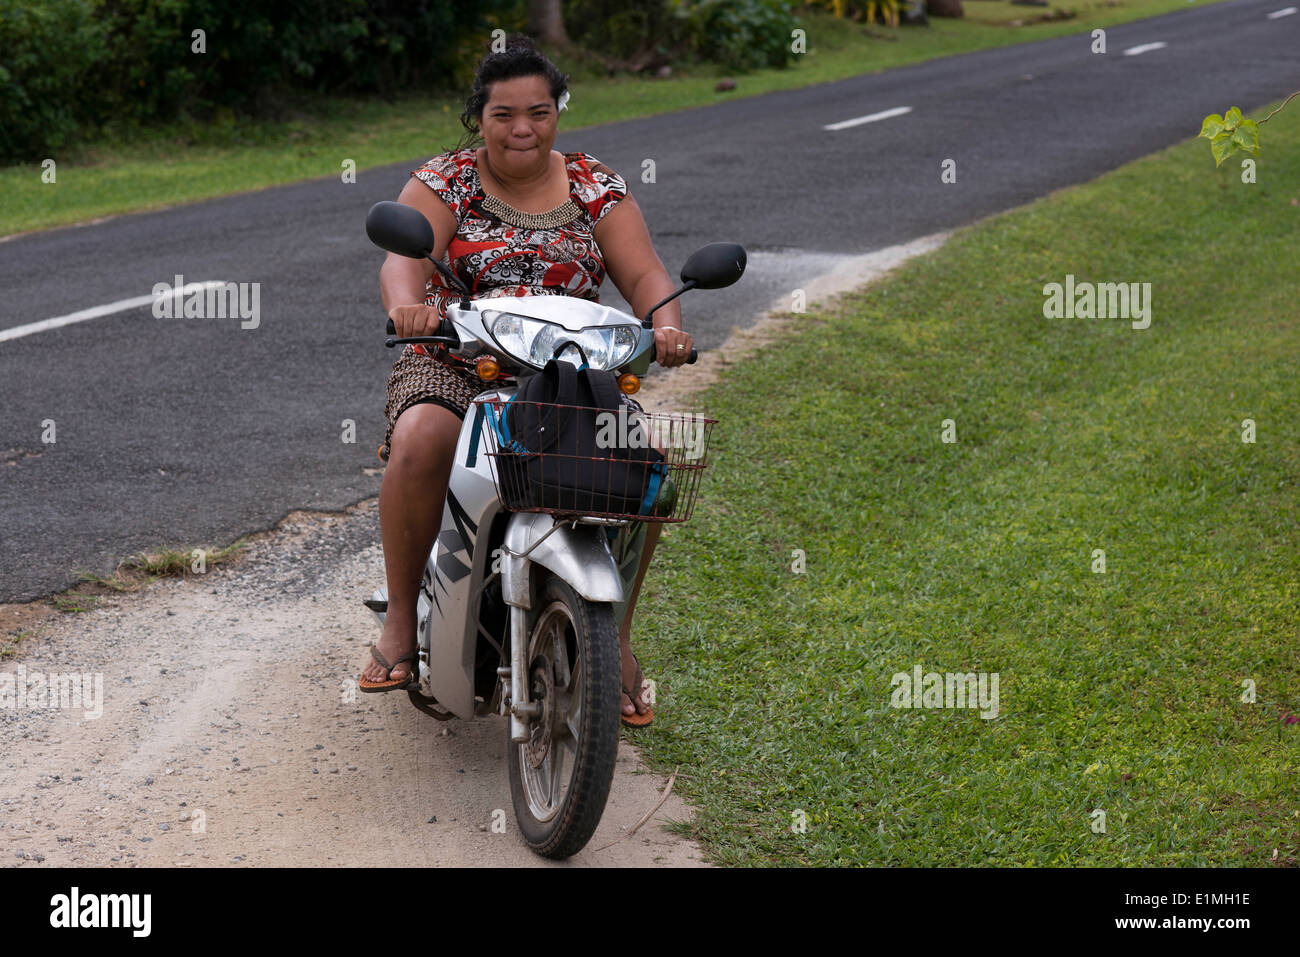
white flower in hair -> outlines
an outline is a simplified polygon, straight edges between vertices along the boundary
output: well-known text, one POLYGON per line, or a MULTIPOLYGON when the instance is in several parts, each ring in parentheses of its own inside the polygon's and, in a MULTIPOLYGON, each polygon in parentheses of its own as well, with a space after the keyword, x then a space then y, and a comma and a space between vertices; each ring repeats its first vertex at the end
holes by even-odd
POLYGON ((558 104, 558 111, 565 111, 570 98, 570 93, 566 90, 559 98, 557 102, 558 104))

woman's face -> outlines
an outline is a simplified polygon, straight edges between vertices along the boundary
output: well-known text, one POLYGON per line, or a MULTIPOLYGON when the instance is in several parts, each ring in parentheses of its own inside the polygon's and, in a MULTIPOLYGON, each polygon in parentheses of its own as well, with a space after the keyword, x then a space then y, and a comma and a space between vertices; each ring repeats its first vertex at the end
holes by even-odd
POLYGON ((497 81, 491 84, 479 125, 492 168, 508 176, 527 177, 547 168, 550 161, 550 153, 557 131, 558 112, 545 77, 537 75, 497 81))

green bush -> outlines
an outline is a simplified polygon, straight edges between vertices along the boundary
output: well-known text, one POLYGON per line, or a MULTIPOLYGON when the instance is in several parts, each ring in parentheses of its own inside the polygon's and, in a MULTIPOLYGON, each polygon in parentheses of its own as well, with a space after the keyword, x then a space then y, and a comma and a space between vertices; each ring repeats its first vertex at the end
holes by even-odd
POLYGON ((564 7, 565 27, 570 39, 581 46, 624 61, 649 50, 666 54, 681 52, 686 40, 684 24, 665 0, 653 0, 633 5, 626 4, 626 0, 570 0, 564 7))
POLYGON ((112 54, 104 82, 124 109, 142 117, 166 117, 180 111, 220 106, 255 112, 265 107, 267 99, 287 90, 323 93, 377 93, 390 96, 406 88, 447 84, 461 78, 464 64, 459 42, 463 34, 483 27, 483 13, 509 5, 509 0, 418 0, 280 0, 271 4, 254 0, 100 0, 100 15, 109 25, 112 54), (194 29, 205 30, 206 54, 191 53, 194 29))
POLYGON ((579 45, 623 61, 650 52, 714 62, 733 70, 785 65, 792 57, 791 32, 798 24, 790 4, 779 0, 652 0, 630 5, 624 0, 573 0, 565 4, 565 26, 570 38, 579 45))
POLYGON ((124 127, 182 118, 204 118, 220 111, 255 115, 274 114, 276 104, 291 94, 395 94, 402 91, 462 85, 486 38, 487 16, 515 9, 518 0, 26 0, 0 0, 0 160, 29 161, 108 121, 124 127), (204 30, 205 52, 194 52, 194 30, 204 30))
POLYGON ((765 67, 784 67, 793 57, 791 32, 799 25, 790 4, 777 0, 673 0, 674 10, 684 23, 688 43, 699 56, 735 70, 744 70, 765 67))
MULTIPOLYGON (((395 94, 405 90, 463 89, 485 45, 489 25, 509 26, 523 17, 523 0, 0 0, 0 162, 33 162, 74 140, 108 132, 127 137, 136 127, 174 120, 230 119, 231 115, 276 116, 291 97, 303 94, 395 94), (193 50, 195 30, 204 30, 204 52, 193 50)), ((580 43, 622 59, 651 52, 694 56, 736 70, 783 65, 791 58, 790 33, 799 23, 784 0, 652 0, 630 5, 612 0, 573 0, 564 8, 570 33, 580 43)))
POLYGON ((102 25, 92 20, 90 0, 46 0, 34 3, 21 0, 0 0, 0 152, 4 159, 40 160, 73 137, 83 116, 83 105, 93 91, 88 88, 91 73, 104 54, 105 34, 102 25))

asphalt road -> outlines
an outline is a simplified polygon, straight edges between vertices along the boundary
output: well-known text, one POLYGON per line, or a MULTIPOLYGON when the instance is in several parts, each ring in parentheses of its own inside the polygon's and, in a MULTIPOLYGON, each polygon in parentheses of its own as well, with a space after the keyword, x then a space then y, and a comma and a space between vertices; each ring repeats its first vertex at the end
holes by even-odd
MULTIPOLYGON (((324 179, 84 226, 25 235, 0 243, 0 331, 151 293, 156 282, 216 280, 260 284, 260 323, 252 329, 233 319, 155 318, 149 305, 0 342, 0 601, 27 601, 74 583, 78 568, 107 572, 123 555, 164 544, 229 542, 240 534, 269 527, 295 508, 335 510, 378 493, 375 450, 383 436, 384 385, 395 354, 385 349, 376 274, 383 257, 363 236, 364 213, 377 199, 394 199, 421 156, 406 163, 361 172, 355 185, 324 179), (355 422, 355 443, 342 442, 344 419, 355 422)), ((719 345, 731 330, 848 254, 858 254, 971 222, 1081 181, 1196 134, 1203 116, 1231 105, 1254 109, 1300 88, 1300 15, 1269 19, 1287 0, 1237 0, 1109 29, 1106 55, 1094 54, 1087 34, 971 54, 844 81, 564 134, 555 148, 586 150, 625 175, 647 216, 659 253, 672 272, 703 242, 740 241, 750 252, 750 271, 736 288, 688 295, 683 313, 702 350, 719 345), (825 126, 904 107, 911 112, 832 131, 825 126), (940 182, 943 160, 956 160, 957 183, 940 182), (655 161, 655 183, 640 180, 647 159, 655 161), (1130 56, 1122 51, 1152 42, 1166 46, 1130 56)), ((65 173, 56 189, 75 189, 75 176, 65 173)), ((604 301, 623 304, 607 282, 604 301)), ((1133 215, 1159 215, 1136 204, 1133 215)), ((430 142, 429 156, 448 146, 430 142)))

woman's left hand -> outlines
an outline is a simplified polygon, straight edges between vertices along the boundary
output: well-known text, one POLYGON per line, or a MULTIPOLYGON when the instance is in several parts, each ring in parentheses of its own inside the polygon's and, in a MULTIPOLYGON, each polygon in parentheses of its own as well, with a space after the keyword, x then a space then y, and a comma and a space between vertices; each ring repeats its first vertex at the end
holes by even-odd
POLYGON ((670 367, 681 365, 687 361, 693 346, 693 339, 690 334, 671 326, 657 326, 654 331, 657 360, 661 366, 670 367))

